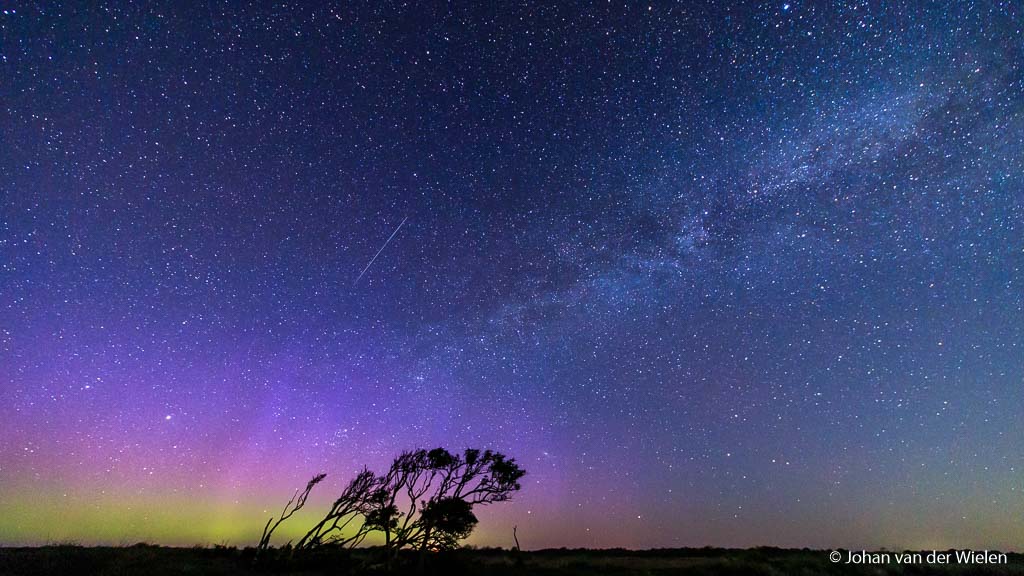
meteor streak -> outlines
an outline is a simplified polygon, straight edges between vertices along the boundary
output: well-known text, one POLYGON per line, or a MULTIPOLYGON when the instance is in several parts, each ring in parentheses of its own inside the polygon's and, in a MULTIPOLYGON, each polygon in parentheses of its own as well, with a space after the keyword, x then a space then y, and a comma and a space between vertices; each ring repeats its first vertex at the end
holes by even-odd
POLYGON ((354 287, 367 271, 379 255, 386 247, 405 223, 408 218, 406 216, 393 232, 373 257, 364 268, 353 282, 354 287))

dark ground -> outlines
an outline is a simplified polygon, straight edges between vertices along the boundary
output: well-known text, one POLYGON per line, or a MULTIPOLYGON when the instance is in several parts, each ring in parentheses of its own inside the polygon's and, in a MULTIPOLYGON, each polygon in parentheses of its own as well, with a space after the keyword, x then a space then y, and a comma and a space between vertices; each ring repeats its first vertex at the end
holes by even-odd
MULTIPOLYGON (((738 550, 704 548, 638 551, 565 549, 516 553, 497 549, 469 549, 430 555, 424 573, 451 575, 581 575, 588 574, 633 575, 767 575, 790 576, 826 574, 961 574, 1024 575, 1024 555, 1010 554, 1006 565, 896 565, 846 566, 829 562, 828 551, 808 550, 785 550, 769 548, 738 550)), ((253 549, 215 548, 169 548, 145 545, 129 547, 52 546, 33 548, 0 548, 0 575, 137 575, 150 576, 179 575, 255 575, 259 574, 318 575, 385 574, 374 550, 360 550, 353 553, 331 552, 296 560, 253 563, 253 549)), ((410 555, 392 572, 396 574, 417 573, 417 556, 410 555)))

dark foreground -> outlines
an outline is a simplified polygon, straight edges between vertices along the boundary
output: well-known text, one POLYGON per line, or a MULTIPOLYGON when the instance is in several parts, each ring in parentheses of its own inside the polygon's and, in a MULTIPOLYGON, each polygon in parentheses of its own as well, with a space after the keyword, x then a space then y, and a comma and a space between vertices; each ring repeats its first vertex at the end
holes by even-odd
MULTIPOLYGON (((398 574, 479 575, 540 575, 561 576, 597 574, 608 575, 767 575, 790 576, 826 574, 869 574, 873 575, 920 574, 959 574, 1024 575, 1024 555, 1007 554, 1007 564, 926 564, 902 565, 895 563, 853 566, 831 563, 828 551, 763 548, 746 550, 702 548, 640 551, 565 549, 516 553, 498 549, 466 549, 421 557, 414 555, 403 557, 390 573, 398 574)), ((219 548, 169 548, 145 545, 128 547, 103 547, 53 546, 34 548, 0 548, 0 575, 139 575, 148 576, 179 575, 354 575, 387 573, 376 551, 330 552, 299 559, 272 559, 255 562, 253 549, 219 548)))

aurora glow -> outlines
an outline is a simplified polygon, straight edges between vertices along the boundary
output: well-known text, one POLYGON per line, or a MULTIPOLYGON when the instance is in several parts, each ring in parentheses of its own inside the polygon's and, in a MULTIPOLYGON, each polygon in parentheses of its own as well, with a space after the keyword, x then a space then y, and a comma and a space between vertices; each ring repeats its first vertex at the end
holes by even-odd
POLYGON ((752 546, 1024 549, 1024 181, 1024 81, 1020 9, 1014 3, 496 3, 405 5, 376 2, 343 8, 314 3, 247 8, 216 1, 183 6, 4 4, 0 29, 0 545, 46 541, 254 544, 265 519, 317 471, 330 474, 313 498, 322 503, 363 464, 380 469, 402 448, 480 446, 514 455, 530 473, 517 500, 484 511, 473 544, 510 546, 514 524, 524 547, 752 546))

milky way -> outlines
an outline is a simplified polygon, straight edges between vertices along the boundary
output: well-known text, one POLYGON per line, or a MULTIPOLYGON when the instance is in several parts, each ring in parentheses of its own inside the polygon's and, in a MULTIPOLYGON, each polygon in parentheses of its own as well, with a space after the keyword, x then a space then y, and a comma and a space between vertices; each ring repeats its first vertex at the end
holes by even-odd
POLYGON ((481 446, 514 455, 530 473, 515 501, 483 511, 475 544, 510 546, 513 524, 524 547, 599 546, 1024 547, 1024 36, 1014 3, 510 3, 238 6, 215 2, 158 6, 4 5, 0 27, 0 543, 83 542, 254 543, 266 517, 316 472, 327 472, 319 503, 364 464, 379 467, 404 448, 481 446))

